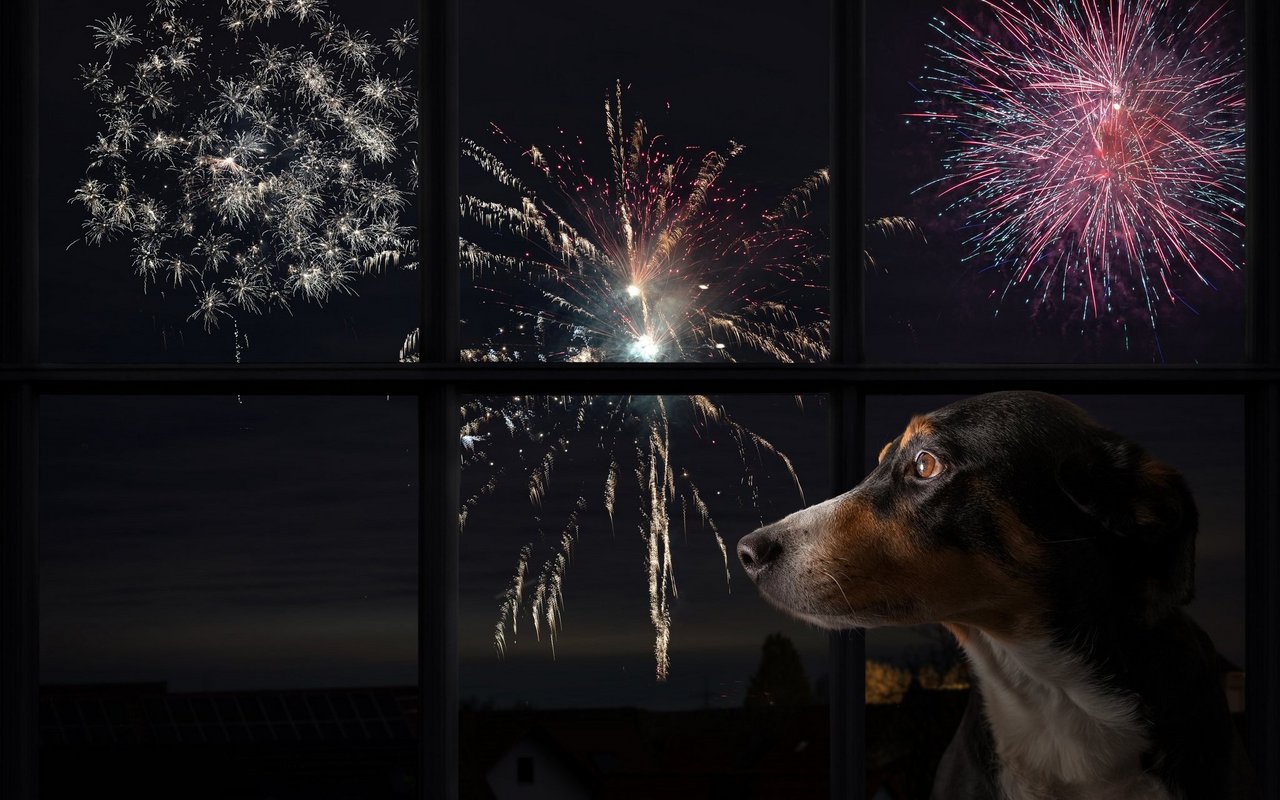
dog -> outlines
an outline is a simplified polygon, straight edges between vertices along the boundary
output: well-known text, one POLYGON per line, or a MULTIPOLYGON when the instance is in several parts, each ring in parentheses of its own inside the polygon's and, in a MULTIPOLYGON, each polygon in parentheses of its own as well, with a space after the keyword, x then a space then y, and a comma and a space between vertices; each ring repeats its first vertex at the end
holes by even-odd
POLYGON ((934 779, 934 800, 1187 800, 1228 797, 1234 736, 1213 645, 1182 609, 1192 598, 1198 511, 1184 477, 1130 441, 1098 425, 1080 408, 1061 398, 1036 392, 1002 392, 977 396, 912 419, 904 432, 881 450, 877 467, 852 491, 792 514, 741 539, 736 550, 745 569, 767 601, 794 616, 829 630, 939 622, 955 636, 975 677, 969 705, 934 779))

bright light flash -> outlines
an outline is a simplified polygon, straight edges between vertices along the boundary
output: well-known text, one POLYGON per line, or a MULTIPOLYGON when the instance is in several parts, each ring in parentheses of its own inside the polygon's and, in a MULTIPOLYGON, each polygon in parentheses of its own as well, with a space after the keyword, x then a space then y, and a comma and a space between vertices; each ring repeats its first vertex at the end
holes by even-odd
POLYGON ((645 360, 653 360, 660 354, 660 345, 648 334, 641 334, 631 346, 636 355, 645 360))
POLYGON ((627 287, 627 292, 629 296, 633 298, 637 297, 641 294, 641 290, 639 286, 635 284, 632 284, 627 287))

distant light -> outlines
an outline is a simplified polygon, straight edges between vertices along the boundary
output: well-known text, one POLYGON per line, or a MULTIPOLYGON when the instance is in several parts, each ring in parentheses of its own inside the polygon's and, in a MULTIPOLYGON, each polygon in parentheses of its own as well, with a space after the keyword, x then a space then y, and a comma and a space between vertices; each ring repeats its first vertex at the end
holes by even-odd
POLYGON ((705 290, 709 289, 709 284, 699 284, 698 287, 701 290, 705 290))
POLYGON ((716 343, 715 345, 715 349, 720 350, 726 349, 725 348, 725 344, 721 343, 716 343))
POLYGON ((636 297, 641 294, 641 290, 639 286, 635 284, 632 284, 627 287, 627 292, 630 297, 636 297))

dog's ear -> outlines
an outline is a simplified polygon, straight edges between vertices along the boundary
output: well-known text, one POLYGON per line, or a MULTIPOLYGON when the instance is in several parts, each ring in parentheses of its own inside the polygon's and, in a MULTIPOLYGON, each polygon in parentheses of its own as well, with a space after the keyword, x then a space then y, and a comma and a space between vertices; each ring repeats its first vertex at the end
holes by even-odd
POLYGON ((1060 464, 1057 475, 1059 486, 1074 505, 1097 525, 1100 534, 1114 543, 1113 551, 1131 561, 1137 575, 1144 575, 1159 605, 1184 605, 1192 600, 1194 592, 1195 539, 1198 528, 1198 511, 1187 483, 1178 471, 1148 455, 1140 446, 1107 432, 1091 447, 1068 457, 1060 464))

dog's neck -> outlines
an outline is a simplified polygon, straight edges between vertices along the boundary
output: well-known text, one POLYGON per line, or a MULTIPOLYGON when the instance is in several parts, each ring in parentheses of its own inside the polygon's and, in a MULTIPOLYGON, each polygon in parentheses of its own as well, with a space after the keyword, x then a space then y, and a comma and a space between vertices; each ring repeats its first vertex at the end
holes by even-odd
POLYGON ((972 626, 948 626, 958 635, 981 691, 1000 764, 1000 783, 1007 800, 1075 799, 1108 800, 1170 800, 1170 795, 1161 782, 1143 771, 1140 758, 1150 744, 1135 695, 1104 685, 1084 661, 1046 639, 1017 641, 998 638, 972 626))

